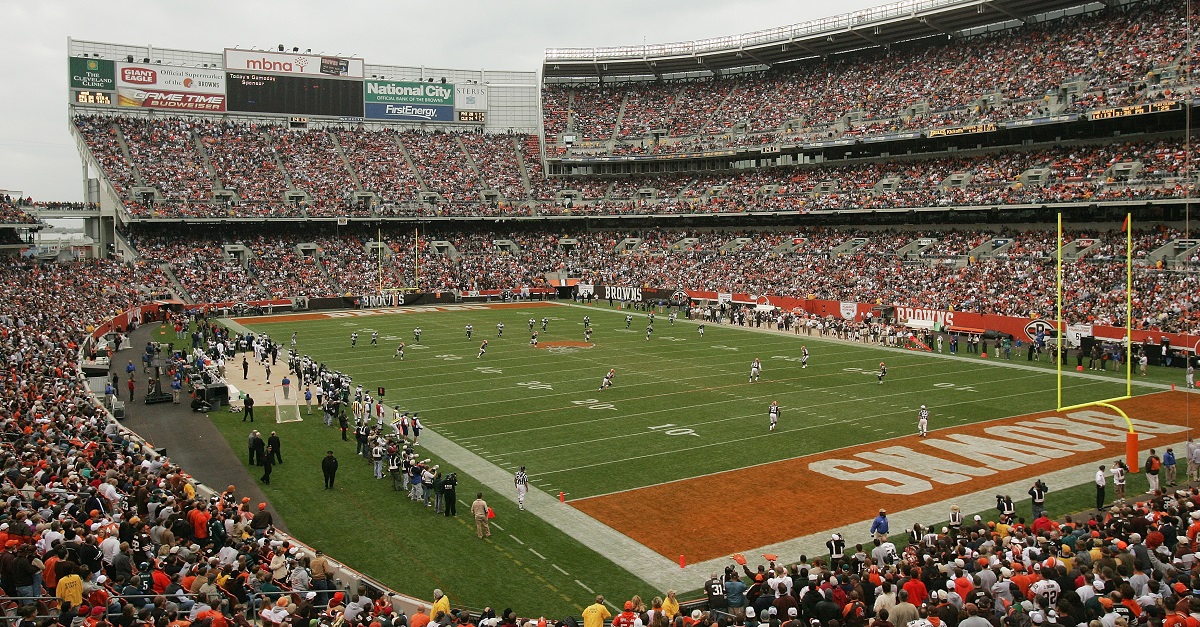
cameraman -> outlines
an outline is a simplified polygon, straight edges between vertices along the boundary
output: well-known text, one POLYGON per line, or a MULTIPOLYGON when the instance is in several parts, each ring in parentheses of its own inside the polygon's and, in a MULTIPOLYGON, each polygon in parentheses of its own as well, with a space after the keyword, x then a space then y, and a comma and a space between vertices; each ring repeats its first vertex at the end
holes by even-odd
POLYGON ((444 508, 445 517, 456 516, 456 502, 457 504, 456 493, 457 477, 456 473, 452 472, 445 476, 443 488, 445 501, 444 508))
POLYGON ((1048 488, 1039 478, 1035 482, 1028 492, 1031 498, 1032 506, 1032 518, 1037 519, 1045 511, 1044 507, 1044 503, 1048 488))

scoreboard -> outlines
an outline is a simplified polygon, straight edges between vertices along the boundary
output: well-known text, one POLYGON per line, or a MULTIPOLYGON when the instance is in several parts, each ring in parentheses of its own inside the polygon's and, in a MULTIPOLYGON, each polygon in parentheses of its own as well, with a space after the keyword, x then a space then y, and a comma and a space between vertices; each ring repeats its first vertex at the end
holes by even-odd
POLYGON ((489 122, 488 81, 465 79, 460 83, 429 77, 423 68, 394 68, 421 77, 402 79, 366 74, 365 60, 294 52, 224 49, 224 63, 182 64, 151 60, 149 52, 120 53, 124 60, 105 59, 72 44, 83 56, 68 56, 68 96, 71 106, 252 114, 288 117, 294 129, 306 126, 309 117, 415 123, 452 124, 486 127, 489 122))
POLYGON ((230 72, 226 76, 228 111, 344 117, 363 117, 363 82, 354 80, 339 80, 300 76, 230 72))

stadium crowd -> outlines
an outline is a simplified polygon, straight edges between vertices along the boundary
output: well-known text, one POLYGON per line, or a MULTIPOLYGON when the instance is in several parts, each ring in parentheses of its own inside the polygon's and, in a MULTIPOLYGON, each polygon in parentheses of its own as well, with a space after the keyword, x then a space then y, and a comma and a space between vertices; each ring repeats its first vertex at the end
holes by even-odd
POLYGON ((935 157, 789 167, 720 174, 677 174, 615 178, 577 177, 541 178, 540 159, 528 149, 520 160, 512 143, 526 136, 377 131, 310 131, 302 133, 245 124, 116 118, 116 122, 78 116, 77 125, 118 191, 153 182, 161 201, 149 204, 133 198, 127 205, 134 216, 151 217, 371 216, 371 208, 353 196, 358 191, 374 193, 380 204, 373 210, 379 215, 471 216, 732 213, 751 211, 807 212, 834 209, 1017 204, 1181 198, 1187 192, 1181 180, 1188 156, 1180 140, 1137 141, 1106 145, 1079 145, 995 152, 966 157, 935 157), (220 185, 216 187, 196 148, 197 140, 205 146, 220 185), (304 202, 288 202, 283 198, 291 188, 308 194, 304 202), (1022 174, 1047 168, 1045 181, 1028 181, 1022 174), (482 189, 497 189, 503 198, 486 201, 479 195, 482 189), (121 158, 120 141, 127 143, 132 165, 121 158), (435 204, 420 196, 426 190, 442 196, 435 204), (338 145, 352 169, 345 172, 338 145), (412 171, 405 150, 417 167, 412 171))
POLYGON ((34 203, 31 198, 14 198, 8 195, 0 195, 0 224, 36 224, 41 221, 35 216, 30 214, 26 209, 36 205, 40 208, 55 208, 61 204, 74 204, 72 203, 34 203))
MULTIPOLYGON (((270 234, 243 228, 200 237, 132 232, 129 240, 142 259, 169 267, 191 302, 222 302, 278 297, 374 294, 382 287, 417 286, 423 291, 517 290, 523 287, 549 287, 552 279, 576 278, 587 283, 777 295, 1026 317, 1049 317, 1054 312, 1054 233, 1046 231, 878 230, 822 228, 753 231, 691 230, 557 232, 425 231, 418 253, 412 231, 396 227, 383 231, 384 249, 369 246, 381 232, 361 229, 296 229, 271 228, 270 234), (243 244, 251 251, 245 258, 224 252, 224 244, 243 244), (297 244, 316 243, 317 253, 303 254, 297 244), (496 240, 511 240, 516 250, 499 247, 496 240), (629 237, 636 246, 620 246, 629 237)), ((1135 231, 1134 324, 1140 328, 1193 333, 1200 331, 1194 273, 1185 270, 1200 262, 1195 254, 1180 260, 1181 251, 1159 250, 1186 234, 1166 227, 1135 231)), ((1071 322, 1124 326, 1124 236, 1121 232, 1069 231, 1065 237, 1081 250, 1064 265, 1071 322)))
MULTIPOLYGON (((548 141, 573 132, 584 141, 608 140, 613 137, 640 141, 656 129, 668 130, 671 140, 655 143, 649 152, 665 153, 695 150, 697 136, 709 148, 860 136, 1043 116, 1178 97, 1178 78, 1170 78, 1187 34, 1185 7, 1176 3, 1150 1, 954 40, 893 47, 887 51, 871 51, 836 60, 817 59, 772 70, 714 78, 672 82, 585 84, 547 84, 543 90, 543 112, 548 141), (1106 41, 1105 54, 1095 54, 1095 41, 1106 41), (1065 84, 1075 84, 1071 91, 1059 91, 1065 84)), ((647 152, 644 145, 617 143, 617 154, 647 152)))
MULTIPOLYGON (((0 349, 11 375, 4 378, 3 438, 0 447, 6 477, 0 537, 0 586, 14 603, 17 625, 57 624, 96 627, 307 625, 310 621, 407 626, 430 617, 442 624, 494 627, 524 625, 537 607, 488 613, 451 608, 449 599, 435 592, 433 611, 408 617, 396 613, 385 597, 361 589, 350 595, 332 590, 327 559, 275 537, 266 507, 236 498, 234 486, 206 498, 185 470, 157 455, 109 418, 76 371, 85 334, 107 316, 145 300, 148 279, 156 279, 152 265, 94 261, 68 264, 9 263, 0 269, 0 315, 6 323, 0 349), (41 300, 46 292, 58 295, 60 306, 48 309, 41 300)), ((612 616, 601 599, 583 612, 584 624, 691 626, 811 627, 1045 625, 1191 625, 1200 618, 1194 599, 1199 593, 1200 492, 1166 486, 1142 501, 1117 499, 1109 509, 1075 519, 1051 520, 1039 508, 1027 518, 999 498, 997 515, 968 520, 952 509, 947 526, 891 531, 883 510, 862 542, 869 530, 840 530, 828 540, 829 555, 728 568, 705 583, 706 603, 684 611, 674 590, 648 600, 618 599, 620 611, 612 616)), ((387 438, 371 440, 370 421, 398 432, 420 423, 414 414, 407 423, 361 397, 342 380, 343 406, 368 428, 358 451, 382 477, 375 450, 384 447, 400 490, 436 508, 439 484, 446 515, 452 515, 454 479, 387 438)), ((1187 451, 1187 481, 1195 481, 1200 451, 1187 451)), ((476 233, 459 241, 468 250, 482 246, 492 235, 476 233)), ((666 251, 668 240, 657 237, 645 250, 666 251)), ((218 330, 198 319, 200 336, 218 330)), ((705 233, 698 240, 714 245, 722 239, 705 233)), ((312 372, 312 366, 297 362, 295 370, 312 372)))

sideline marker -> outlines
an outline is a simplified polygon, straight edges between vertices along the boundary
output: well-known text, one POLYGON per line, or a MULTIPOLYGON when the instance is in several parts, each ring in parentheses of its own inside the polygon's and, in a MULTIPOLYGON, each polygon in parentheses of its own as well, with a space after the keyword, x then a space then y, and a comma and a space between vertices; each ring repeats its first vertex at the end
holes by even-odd
POLYGON ((565 503, 565 492, 561 491, 560 492, 559 497, 561 503, 565 503))
POLYGON ((680 568, 683 569, 686 567, 685 555, 681 554, 679 560, 680 568))

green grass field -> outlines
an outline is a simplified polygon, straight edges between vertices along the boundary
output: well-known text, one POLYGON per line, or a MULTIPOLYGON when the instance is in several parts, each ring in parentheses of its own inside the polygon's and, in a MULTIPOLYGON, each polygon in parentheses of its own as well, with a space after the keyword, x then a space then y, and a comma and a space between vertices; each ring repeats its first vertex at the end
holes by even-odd
MULTIPOLYGON (((251 330, 268 333, 285 346, 293 332, 299 333, 299 351, 353 376, 366 390, 387 387, 386 403, 419 412, 425 425, 508 472, 526 464, 536 489, 577 498, 606 494, 913 433, 919 405, 930 407, 932 429, 1055 408, 1055 380, 1045 361, 1036 371, 999 367, 991 360, 956 361, 927 353, 886 351, 870 346, 708 324, 702 338, 694 322, 669 323, 661 313, 647 342, 645 312, 636 312, 627 331, 624 310, 565 307, 433 311, 297 322, 250 323, 251 330), (541 341, 583 341, 583 315, 593 318, 593 348, 534 349, 529 345, 528 318, 551 318, 541 341), (766 410, 772 400, 785 409, 777 432, 768 434, 766 410), (750 362, 757 356, 765 365, 761 382, 749 384, 750 362), (618 370, 613 388, 596 390, 609 367, 618 370), (888 362, 887 382, 879 386, 875 375, 880 361, 888 362), (405 361, 391 359, 399 341, 408 345, 405 361), (802 343, 812 352, 807 369, 798 362, 802 343), (481 340, 489 339, 487 355, 476 359, 481 340), (412 329, 422 327, 421 345, 413 343, 412 329), (380 333, 380 346, 369 346, 372 330, 380 333), (351 349, 349 335, 359 332, 358 347, 351 349), (496 338, 496 323, 505 323, 504 337, 496 338), (474 338, 466 339, 464 325, 474 325, 474 338)), ((477 541, 464 506, 455 520, 437 516, 371 477, 370 465, 314 414, 303 422, 273 426, 285 441, 285 465, 277 468, 267 493, 296 536, 394 588, 427 599, 434 586, 444 588, 457 606, 513 606, 522 611, 555 615, 578 611, 591 602, 592 590, 614 599, 662 594, 604 557, 494 494, 486 494, 503 528, 488 542, 477 541), (342 461, 338 491, 322 491, 319 458, 332 447, 342 461)), ((1062 401, 1071 404, 1124 395, 1124 378, 1110 371, 1111 382, 1069 378, 1062 401)), ((214 413, 213 418, 237 452, 244 448, 246 430, 237 417, 214 413)), ((459 499, 469 502, 480 484, 460 473, 459 499)), ((1182 371, 1161 368, 1148 379, 1170 383, 1182 371)))

